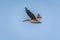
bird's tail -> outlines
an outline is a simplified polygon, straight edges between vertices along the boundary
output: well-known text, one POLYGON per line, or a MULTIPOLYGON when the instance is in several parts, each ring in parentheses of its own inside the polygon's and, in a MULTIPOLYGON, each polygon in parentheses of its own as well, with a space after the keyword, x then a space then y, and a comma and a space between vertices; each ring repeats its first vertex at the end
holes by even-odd
POLYGON ((27 20, 23 20, 23 22, 29 21, 29 19, 25 19, 27 20))

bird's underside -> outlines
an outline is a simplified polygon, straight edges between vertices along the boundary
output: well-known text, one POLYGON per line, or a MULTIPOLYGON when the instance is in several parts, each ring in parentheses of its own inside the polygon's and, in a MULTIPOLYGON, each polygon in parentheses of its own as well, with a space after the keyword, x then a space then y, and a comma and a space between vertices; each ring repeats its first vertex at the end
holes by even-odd
POLYGON ((31 18, 23 21, 23 22, 28 21, 32 23, 42 23, 39 21, 41 18, 42 17, 38 14, 36 18, 35 15, 29 10, 25 7, 25 8, 27 15, 31 18))

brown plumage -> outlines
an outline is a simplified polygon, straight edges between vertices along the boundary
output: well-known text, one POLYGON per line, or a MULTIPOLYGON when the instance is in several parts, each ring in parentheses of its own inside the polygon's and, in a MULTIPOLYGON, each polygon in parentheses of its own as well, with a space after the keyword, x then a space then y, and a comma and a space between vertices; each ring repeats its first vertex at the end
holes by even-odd
POLYGON ((36 18, 35 15, 29 10, 25 7, 25 10, 27 14, 30 18, 31 19, 23 20, 25 21, 23 22, 28 21, 32 23, 42 23, 37 19, 41 19, 41 16, 38 14, 36 18))

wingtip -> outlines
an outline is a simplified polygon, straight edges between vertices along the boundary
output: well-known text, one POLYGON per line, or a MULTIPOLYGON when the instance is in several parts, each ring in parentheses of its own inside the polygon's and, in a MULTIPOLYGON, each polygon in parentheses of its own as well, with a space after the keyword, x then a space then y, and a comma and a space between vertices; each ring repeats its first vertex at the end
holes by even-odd
POLYGON ((37 16, 37 18, 42 18, 39 13, 37 16))
POLYGON ((25 10, 27 10, 27 7, 25 7, 25 10))

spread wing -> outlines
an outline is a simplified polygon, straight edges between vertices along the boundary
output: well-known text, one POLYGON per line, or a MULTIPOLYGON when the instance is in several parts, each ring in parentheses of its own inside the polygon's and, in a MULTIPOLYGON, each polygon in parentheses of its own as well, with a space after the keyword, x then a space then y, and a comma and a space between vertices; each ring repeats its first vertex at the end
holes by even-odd
POLYGON ((33 20, 36 20, 36 18, 32 12, 31 12, 25 7, 26 12, 29 17, 33 20))

